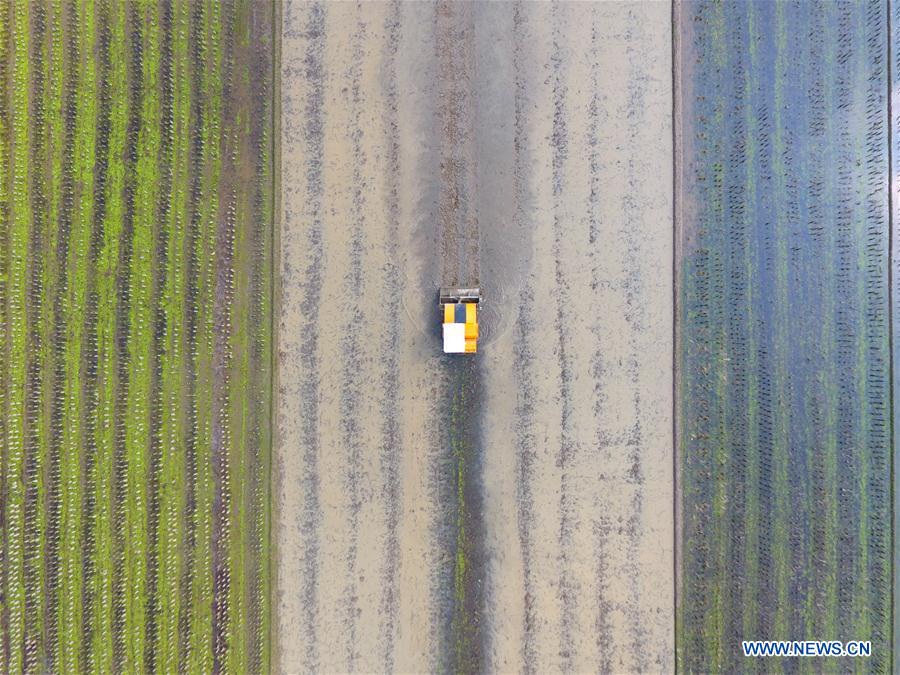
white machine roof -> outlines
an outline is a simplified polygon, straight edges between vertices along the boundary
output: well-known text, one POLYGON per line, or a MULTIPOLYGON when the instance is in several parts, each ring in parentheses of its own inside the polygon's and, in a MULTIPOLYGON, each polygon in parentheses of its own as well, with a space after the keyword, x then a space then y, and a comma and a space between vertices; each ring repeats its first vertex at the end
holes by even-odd
POLYGON ((465 324, 461 323, 445 323, 443 326, 443 341, 444 353, 465 353, 465 324))

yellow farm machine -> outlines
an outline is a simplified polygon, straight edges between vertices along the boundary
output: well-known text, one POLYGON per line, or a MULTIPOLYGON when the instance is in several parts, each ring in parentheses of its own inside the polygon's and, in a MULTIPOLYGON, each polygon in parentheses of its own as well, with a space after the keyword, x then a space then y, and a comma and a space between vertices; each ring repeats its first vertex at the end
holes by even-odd
POLYGON ((459 288, 441 287, 440 292, 440 305, 443 311, 443 352, 449 354, 471 354, 476 352, 478 335, 477 308, 481 300, 480 288, 459 288))

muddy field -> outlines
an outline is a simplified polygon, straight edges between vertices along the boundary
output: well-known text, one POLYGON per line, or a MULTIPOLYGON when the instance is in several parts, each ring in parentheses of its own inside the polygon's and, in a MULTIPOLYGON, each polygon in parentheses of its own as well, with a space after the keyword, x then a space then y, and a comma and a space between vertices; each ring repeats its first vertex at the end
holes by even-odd
POLYGON ((671 11, 667 3, 551 5, 386 3, 357 5, 287 2, 283 8, 281 56, 281 210, 273 503, 276 589, 274 666, 287 671, 477 670, 546 672, 559 670, 666 671, 674 667, 672 140, 671 11), (484 295, 479 355, 470 358, 441 355, 437 288, 480 282, 484 295))

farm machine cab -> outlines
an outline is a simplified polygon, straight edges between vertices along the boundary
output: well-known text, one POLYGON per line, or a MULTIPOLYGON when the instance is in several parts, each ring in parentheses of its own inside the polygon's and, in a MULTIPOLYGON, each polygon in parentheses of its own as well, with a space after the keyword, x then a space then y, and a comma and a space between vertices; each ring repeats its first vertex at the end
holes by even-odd
POLYGON ((469 354, 477 352, 478 325, 477 320, 477 307, 481 299, 480 288, 455 288, 441 287, 440 292, 440 304, 443 309, 443 353, 451 354, 462 353, 469 354))

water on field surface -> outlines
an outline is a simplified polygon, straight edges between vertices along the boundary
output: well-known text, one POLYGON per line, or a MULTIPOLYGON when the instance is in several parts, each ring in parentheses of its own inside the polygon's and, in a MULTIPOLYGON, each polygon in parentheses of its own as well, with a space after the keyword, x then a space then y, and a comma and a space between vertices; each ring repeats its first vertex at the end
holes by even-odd
MULTIPOLYGON (((677 147, 678 428, 680 532, 679 665, 687 671, 772 670, 798 665, 741 658, 740 639, 872 640, 873 657, 860 666, 881 673, 891 668, 891 465, 888 297, 888 26, 885 3, 686 3, 676 11, 677 147)), ((815 668, 850 668, 861 664, 831 660, 809 664, 815 668)))

